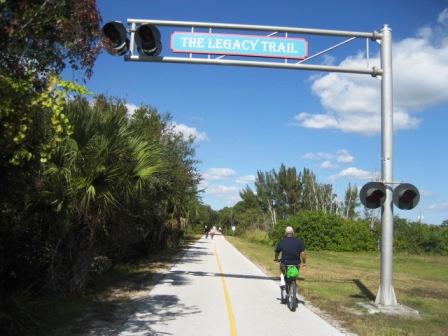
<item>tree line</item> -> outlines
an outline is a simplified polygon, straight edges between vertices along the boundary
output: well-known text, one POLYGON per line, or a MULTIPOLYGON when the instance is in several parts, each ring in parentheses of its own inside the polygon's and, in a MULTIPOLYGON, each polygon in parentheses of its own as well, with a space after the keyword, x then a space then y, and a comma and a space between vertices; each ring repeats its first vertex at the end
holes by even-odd
POLYGON ((336 214, 346 219, 353 219, 359 216, 357 209, 360 204, 357 186, 349 184, 346 190, 344 200, 339 201, 332 185, 318 182, 315 174, 309 168, 304 168, 302 172, 298 172, 296 167, 286 167, 283 163, 277 171, 273 169, 267 172, 257 171, 253 190, 247 185, 239 194, 242 200, 231 208, 224 209, 219 212, 220 225, 239 225, 241 231, 254 225, 267 230, 277 222, 287 218, 301 211, 306 210, 321 212, 325 214, 336 214))
MULTIPOLYGON (((236 234, 243 234, 247 232, 246 238, 251 238, 251 232, 255 232, 255 239, 258 239, 257 232, 262 231, 267 239, 261 239, 264 243, 275 244, 283 237, 285 226, 291 226, 296 229, 296 234, 303 239, 311 250, 352 251, 372 251, 380 249, 381 237, 381 223, 379 211, 360 208, 357 186, 349 184, 342 200, 339 200, 331 185, 318 182, 314 173, 305 167, 299 174, 294 166, 287 168, 282 164, 279 169, 266 172, 258 171, 254 185, 255 190, 247 187, 240 192, 241 201, 232 207, 220 210, 215 218, 219 226, 223 227, 228 231, 232 226, 236 227, 236 234)), ((395 215, 394 222, 394 247, 395 251, 411 253, 427 253, 443 255, 448 255, 448 219, 440 225, 429 225, 418 222, 411 222, 395 215)))

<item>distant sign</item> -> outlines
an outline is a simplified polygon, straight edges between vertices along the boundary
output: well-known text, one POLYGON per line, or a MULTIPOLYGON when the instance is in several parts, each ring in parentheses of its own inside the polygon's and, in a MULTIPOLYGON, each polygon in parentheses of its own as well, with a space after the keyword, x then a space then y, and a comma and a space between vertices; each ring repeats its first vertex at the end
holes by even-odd
POLYGON ((174 32, 171 36, 171 49, 173 52, 186 53, 211 54, 228 55, 251 56, 280 58, 303 59, 307 57, 308 51, 308 44, 306 40, 301 38, 271 37, 267 37, 251 35, 218 34, 210 33, 194 33, 174 32))

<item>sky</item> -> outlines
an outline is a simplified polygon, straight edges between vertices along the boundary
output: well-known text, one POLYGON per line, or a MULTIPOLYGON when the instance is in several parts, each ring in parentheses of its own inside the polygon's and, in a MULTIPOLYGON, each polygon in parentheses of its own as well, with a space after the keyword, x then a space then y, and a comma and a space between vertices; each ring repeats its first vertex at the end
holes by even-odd
MULTIPOLYGON (((381 80, 370 75, 315 71, 228 66, 135 62, 125 62, 123 57, 114 57, 103 51, 96 62, 93 76, 85 85, 91 91, 125 99, 131 112, 142 104, 154 107, 161 113, 170 113, 178 130, 186 135, 194 135, 198 171, 202 174, 203 201, 217 211, 240 201, 239 192, 247 186, 252 188, 257 172, 278 171, 281 165, 296 168, 299 173, 306 167, 315 174, 319 183, 332 183, 340 201, 349 184, 360 187, 381 176, 381 80)), ((441 0, 343 0, 339 1, 263 0, 222 0, 216 1, 194 0, 97 0, 104 23, 119 20, 128 28, 127 19, 165 20, 240 24, 364 32, 381 31, 386 24, 392 29, 393 107, 394 128, 393 149, 393 181, 412 183, 420 190, 420 202, 415 209, 406 211, 395 208, 393 213, 409 220, 438 225, 448 218, 448 72, 448 2, 441 0)), ((357 39, 311 60, 304 64, 369 67, 381 68, 379 43, 357 39)), ((308 56, 314 55, 346 40, 346 38, 291 34, 288 37, 303 38, 308 42, 308 56)), ((170 36, 175 31, 190 32, 189 28, 160 27, 163 49, 160 56, 184 57, 190 54, 174 54, 170 49, 170 36)), ((285 62, 274 58, 256 57, 257 62, 285 62)), ((77 81, 78 74, 67 71, 64 78, 77 81)), ((252 35, 261 35, 265 32, 243 32, 252 35)), ((236 31, 221 31, 230 34, 236 31)), ((241 57, 225 59, 246 59, 241 57)))

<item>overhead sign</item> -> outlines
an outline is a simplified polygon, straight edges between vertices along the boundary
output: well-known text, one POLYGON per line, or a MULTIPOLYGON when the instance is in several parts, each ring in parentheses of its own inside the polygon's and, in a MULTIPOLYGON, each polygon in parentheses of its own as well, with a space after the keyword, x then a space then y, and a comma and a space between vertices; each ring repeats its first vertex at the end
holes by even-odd
POLYGON ((196 33, 174 32, 171 36, 171 49, 173 52, 186 53, 211 54, 228 55, 251 56, 282 58, 303 59, 307 57, 308 51, 308 44, 306 40, 301 38, 269 37, 250 35, 221 34, 207 33, 196 33))

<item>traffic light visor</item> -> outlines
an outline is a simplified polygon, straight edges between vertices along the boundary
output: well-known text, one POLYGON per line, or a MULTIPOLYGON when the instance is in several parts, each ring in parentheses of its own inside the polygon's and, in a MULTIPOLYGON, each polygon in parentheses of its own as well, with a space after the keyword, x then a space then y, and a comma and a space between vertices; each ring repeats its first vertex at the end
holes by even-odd
POLYGON ((419 201, 420 197, 419 191, 414 185, 407 183, 402 183, 395 188, 393 194, 393 201, 395 205, 399 208, 403 210, 410 210, 416 207, 419 201))
POLYGON ((366 207, 370 209, 374 209, 380 207, 384 203, 386 196, 386 189, 385 185, 379 182, 369 182, 362 187, 360 193, 360 200, 362 204, 366 207))
POLYGON ((109 54, 116 56, 122 56, 128 51, 129 47, 129 41, 127 38, 127 33, 126 29, 120 21, 112 21, 114 22, 109 22, 103 26, 102 31, 104 37, 104 41, 105 47, 109 54))
POLYGON ((158 56, 162 49, 161 39, 161 35, 159 30, 156 26, 149 24, 142 24, 137 30, 135 36, 135 41, 138 47, 138 50, 141 55, 152 56, 158 56))

